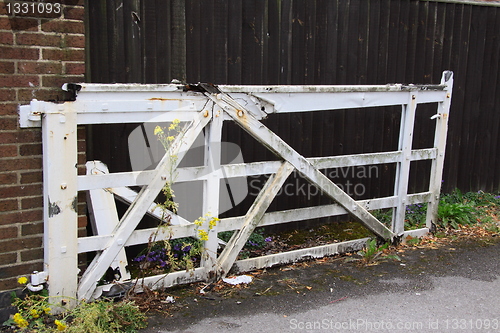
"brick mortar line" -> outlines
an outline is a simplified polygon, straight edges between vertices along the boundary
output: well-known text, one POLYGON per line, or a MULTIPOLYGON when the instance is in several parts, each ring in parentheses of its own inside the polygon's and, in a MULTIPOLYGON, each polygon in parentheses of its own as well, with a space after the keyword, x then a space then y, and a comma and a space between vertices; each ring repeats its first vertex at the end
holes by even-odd
MULTIPOLYGON (((74 78, 75 77, 80 77, 83 75, 79 74, 70 74, 58 73, 54 74, 50 73, 52 74, 26 74, 29 75, 37 75, 45 77, 52 77, 54 76, 74 78)), ((47 88, 45 89, 55 88, 59 90, 62 88, 60 87, 56 87, 38 86, 41 88, 47 88)), ((36 89, 36 87, 32 87, 31 89, 36 89)), ((15 87, 18 88, 23 88, 21 87, 15 87)), ((23 74, 19 74, 17 75, 21 75, 23 74)), ((78 62, 75 63, 78 64, 78 62)))
MULTIPOLYGON (((2 44, 1 47, 11 48, 22 49, 42 49, 40 50, 48 49, 63 50, 68 49, 72 49, 83 50, 86 48, 78 47, 72 47, 66 46, 62 47, 50 46, 28 45, 23 44, 21 45, 13 45, 9 44, 9 45, 2 44)), ((0 59, 11 60, 25 60, 23 59, 14 59, 2 58, 0 59)), ((29 60, 33 60, 31 59, 26 59, 29 60)))
POLYGON ((84 6, 85 5, 78 5, 64 4, 64 6, 65 8, 76 9, 82 8, 83 10, 84 6))
POLYGON ((82 47, 74 47, 66 46, 62 47, 52 46, 39 46, 27 45, 30 46, 33 48, 39 48, 42 50, 47 50, 45 49, 54 50, 68 50, 66 49, 73 50, 83 50, 86 48, 82 47))
MULTIPOLYGON (((46 31, 38 31, 20 30, 4 29, 0 29, 0 32, 5 33, 5 32, 9 33, 9 32, 14 34, 35 34, 40 35, 40 34, 44 35, 53 36, 59 36, 63 37, 64 36, 79 36, 84 37, 85 35, 84 33, 66 32, 67 33, 62 32, 46 31)), ((7 45, 12 46, 12 44, 4 44, 2 45, 7 45)), ((39 45, 32 45, 36 47, 39 45)))
MULTIPOLYGON (((30 247, 29 249, 12 251, 7 252, 3 252, 0 254, 17 254, 20 252, 30 250, 32 249, 30 247)), ((34 261, 43 261, 43 258, 39 259, 37 259, 26 261, 22 261, 16 262, 17 264, 22 263, 26 263, 34 261)), ((8 264, 4 264, 6 265, 0 265, 0 267, 7 267, 11 266, 8 264)), ((32 248, 33 249, 43 249, 43 246, 38 247, 32 248)), ((36 237, 31 237, 34 238, 40 238, 40 236, 34 236, 36 237)), ((25 235, 23 238, 27 238, 25 235)), ((9 239, 5 239, 3 241, 7 240, 9 239)))
MULTIPOLYGON (((61 21, 73 23, 81 23, 85 21, 81 19, 74 19, 66 18, 62 16, 61 17, 53 18, 38 18, 41 20, 46 20, 46 22, 54 21, 58 21, 59 22, 61 21)), ((41 23, 41 24, 45 23, 45 22, 41 23)), ((30 18, 32 18, 31 16, 30 18)))
MULTIPOLYGON (((25 172, 39 171, 42 169, 25 169, 27 170, 22 170, 23 172, 27 171, 25 172)), ((4 200, 5 199, 0 199, 0 200, 4 200)), ((12 197, 11 199, 13 199, 12 197)), ((40 208, 42 208, 41 206, 40 208)))
MULTIPOLYGON (((84 33, 66 32, 45 31, 39 31, 41 32, 36 31, 20 30, 14 31, 10 29, 0 29, 0 32, 11 32, 14 34, 21 34, 38 35, 57 36, 61 36, 61 37, 69 35, 70 36, 82 36, 82 38, 85 34, 84 33)), ((32 45, 35 46, 39 46, 37 45, 32 45)))
MULTIPOLYGON (((13 130, 4 130, 0 131, 0 133, 8 133, 6 134, 18 133, 20 129, 17 129, 13 130)), ((6 143, 9 144, 22 144, 29 143, 31 142, 15 142, 11 143, 6 143)), ((37 129, 41 130, 41 128, 39 127, 31 127, 31 129, 37 129)), ((11 157, 3 157, 0 159, 11 159, 11 157)), ((29 104, 29 102, 20 102, 17 104, 22 103, 28 103, 28 104, 22 104, 25 105, 29 105, 29 104)), ((31 143, 42 143, 41 139, 40 141, 32 142, 31 143)), ((30 130, 30 128, 24 128, 21 130, 30 130)), ((17 115, 13 115, 15 116, 10 116, 13 117, 17 117, 17 115)), ((25 156, 20 156, 23 157, 25 156)), ((4 117, 3 115, 2 117, 4 117)), ((6 115, 5 117, 7 117, 6 115)))
MULTIPOLYGON (((18 133, 20 129, 17 129, 13 130, 1 130, 0 133, 7 133, 11 134, 14 133, 18 133)), ((23 103, 27 103, 21 105, 29 105, 29 102, 31 101, 24 102, 26 101, 23 101, 19 102, 10 102, 13 103, 18 104, 23 103)), ((32 130, 36 129, 41 130, 41 127, 31 127, 33 128, 28 128, 22 130, 32 130)), ((36 141, 38 142, 31 142, 34 143, 41 143, 41 141, 36 141)), ((12 116, 15 117, 17 117, 17 115, 12 116)), ((7 158, 9 157, 5 157, 3 158, 7 158)), ((15 142, 18 143, 20 142, 15 142)), ((25 142, 28 143, 30 142, 25 142)), ((19 143, 22 144, 24 143, 19 143)), ((2 117, 4 117, 3 115, 2 117)))
MULTIPOLYGON (((33 182, 35 183, 21 184, 17 184, 19 183, 7 185, 0 185, 0 189, 7 189, 11 187, 20 187, 28 185, 33 185, 42 186, 43 184, 43 182, 33 182)), ((17 196, 15 197, 11 197, 2 199, 2 200, 7 199, 13 199, 18 198, 17 196)), ((43 188, 42 187, 42 191, 43 193, 43 188)), ((41 193, 42 196, 44 194, 42 193, 41 193)))
MULTIPOLYGON (((44 63, 69 63, 67 62, 74 63, 85 63, 85 61, 79 60, 61 60, 41 59, 37 60, 29 59, 15 59, 17 60, 11 59, 6 59, 0 58, 0 61, 5 61, 3 60, 10 61, 22 62, 37 63, 41 62, 44 63)), ((11 75, 14 73, 3 73, 5 74, 0 74, 3 75, 11 75)), ((63 50, 67 48, 65 48, 59 48, 56 50, 63 50)), ((84 48, 83 48, 79 48, 77 49, 84 50, 84 48)), ((84 75, 83 73, 80 75, 84 75)))
MULTIPOLYGON (((48 17, 32 16, 28 15, 24 16, 19 16, 4 14, 0 14, 0 18, 2 18, 13 19, 13 18, 21 20, 25 19, 34 20, 45 20, 45 22, 39 22, 38 21, 39 25, 47 22, 53 21, 76 22, 84 22, 84 19, 66 18, 62 12, 61 15, 56 17, 48 17)), ((79 7, 74 7, 70 9, 76 9, 79 7)))

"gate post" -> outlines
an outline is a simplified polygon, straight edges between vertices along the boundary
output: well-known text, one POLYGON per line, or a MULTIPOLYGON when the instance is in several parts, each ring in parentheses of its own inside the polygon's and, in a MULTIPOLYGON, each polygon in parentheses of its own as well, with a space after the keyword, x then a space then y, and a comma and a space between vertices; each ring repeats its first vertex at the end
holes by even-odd
POLYGON ((217 258, 218 237, 217 236, 217 225, 214 225, 210 230, 209 225, 209 219, 219 217, 220 186, 221 158, 221 145, 223 118, 223 111, 218 107, 214 107, 212 121, 206 127, 205 137, 204 164, 209 170, 208 176, 203 186, 203 215, 208 215, 207 220, 202 227, 208 231, 208 240, 204 242, 201 265, 205 268, 205 276, 209 281, 215 278, 217 258))
POLYGON ((395 187, 394 194, 396 197, 396 203, 393 214, 392 225, 392 232, 399 236, 405 231, 404 226, 409 178, 413 137, 416 110, 417 106, 418 91, 416 89, 409 92, 409 100, 402 108, 399 140, 398 145, 398 149, 401 153, 401 157, 397 165, 395 180, 395 187))
POLYGON ((448 85, 445 89, 446 93, 446 99, 442 102, 438 102, 437 114, 431 118, 436 120, 436 125, 434 141, 434 147, 437 151, 436 158, 432 160, 429 191, 431 195, 428 205, 426 220, 426 227, 432 229, 437 221, 437 217, 440 193, 441 189, 443 170, 447 135, 449 114, 451 103, 451 98, 453 86, 453 71, 446 71, 442 73, 441 84, 448 85))
POLYGON ((48 282, 49 302, 55 306, 54 312, 62 311, 62 306, 71 308, 76 305, 78 270, 77 223, 77 205, 78 201, 77 188, 77 113, 71 108, 71 103, 57 104, 45 103, 46 109, 42 119, 43 165, 44 222, 44 269, 48 276, 48 282))

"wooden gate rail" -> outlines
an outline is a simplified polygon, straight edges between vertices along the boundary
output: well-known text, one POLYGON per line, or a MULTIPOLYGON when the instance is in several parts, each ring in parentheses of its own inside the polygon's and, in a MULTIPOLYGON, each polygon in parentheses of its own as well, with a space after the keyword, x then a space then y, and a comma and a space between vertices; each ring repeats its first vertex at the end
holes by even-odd
POLYGON ((86 84, 64 86, 78 94, 75 101, 58 104, 33 100, 29 105, 20 107, 20 127, 42 126, 44 179, 44 277, 48 276, 50 298, 63 297, 71 307, 77 299, 89 299, 99 296, 103 288, 95 285, 118 256, 123 256, 124 247, 147 243, 153 233, 158 240, 196 236, 196 225, 176 215, 175 220, 184 222, 170 226, 168 231, 161 228, 135 229, 167 181, 174 181, 166 170, 177 170, 176 182, 203 181, 203 214, 219 217, 220 179, 264 174, 270 176, 247 213, 242 216, 221 219, 217 226, 209 231, 202 255, 201 266, 190 272, 177 272, 144 278, 144 284, 160 288, 183 283, 224 277, 229 271, 245 271, 308 258, 314 258, 362 248, 367 239, 349 241, 237 261, 237 256, 255 227, 344 214, 348 213, 380 238, 391 241, 408 234, 419 236, 427 233, 436 220, 445 151, 448 118, 453 80, 453 72, 445 71, 439 85, 311 86, 216 86, 205 84, 192 85, 86 84), (273 113, 281 113, 375 107, 401 105, 401 122, 398 151, 308 158, 301 155, 259 121, 273 113), (113 173, 91 172, 86 175, 77 175, 76 125, 150 122, 155 123, 173 122, 176 118, 186 125, 154 170, 113 173), (77 192, 120 188, 138 185, 142 188, 111 232, 86 237, 77 238, 77 192), (322 173, 321 169, 383 164, 397 163, 393 196, 355 201, 322 173), (233 121, 279 157, 280 161, 270 161, 221 165, 221 134, 224 121, 233 121), (265 212, 287 178, 295 170, 332 200, 333 204, 271 212, 265 212), (418 103, 437 103, 435 136, 433 149, 412 149, 413 130, 418 103), (407 194, 410 162, 432 160, 429 191, 407 194), (428 203, 428 210, 425 228, 405 232, 404 223, 406 206, 417 203, 428 203), (176 168, 202 130, 206 136, 203 166, 176 168), (379 221, 368 211, 393 207, 393 219, 390 229, 379 221), (77 255, 92 251, 97 253, 79 280, 77 255), (221 254, 217 256, 217 232, 236 230, 221 254))

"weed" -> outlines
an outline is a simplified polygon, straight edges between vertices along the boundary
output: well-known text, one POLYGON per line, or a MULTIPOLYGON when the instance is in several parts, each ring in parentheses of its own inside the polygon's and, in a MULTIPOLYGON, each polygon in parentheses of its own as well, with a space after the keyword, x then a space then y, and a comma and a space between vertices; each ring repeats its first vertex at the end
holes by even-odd
MULTIPOLYGON (((487 231, 500 232, 500 227, 498 223, 500 207, 500 195, 491 193, 486 193, 482 191, 463 193, 457 189, 449 194, 443 194, 440 198, 438 209, 438 225, 445 228, 450 227, 457 229, 459 224, 466 225, 480 222, 487 231)), ((424 226, 428 206, 424 203, 417 203, 406 206, 405 217, 405 230, 410 230, 420 228, 424 226)), ((393 209, 388 208, 370 211, 376 218, 387 226, 391 226, 393 209)))
POLYGON ((405 213, 405 222, 404 222, 406 230, 411 230, 420 228, 425 226, 425 222, 427 209, 427 205, 422 203, 417 203, 415 204, 407 205, 405 213))
POLYGON ((347 262, 348 261, 360 261, 364 264, 374 264, 377 260, 388 259, 396 260, 400 261, 401 259, 396 255, 384 254, 384 250, 387 250, 389 246, 389 243, 386 243, 380 246, 377 246, 377 239, 370 239, 367 243, 363 250, 356 252, 362 258, 348 258, 347 262))
POLYGON ((438 208, 438 218, 441 226, 445 228, 449 226, 457 230, 460 223, 465 225, 473 223, 476 219, 476 210, 475 206, 477 205, 473 193, 467 193, 464 195, 459 189, 455 189, 452 193, 443 195, 441 196, 438 208))
MULTIPOLYGON (((117 302, 101 300, 90 303, 82 302, 76 308, 67 311, 57 316, 52 314, 52 305, 49 303, 46 289, 39 292, 33 292, 27 291, 26 295, 18 298, 14 292, 12 303, 19 311, 2 325, 28 332, 39 332, 43 333, 63 331, 68 332, 108 333, 117 332, 137 332, 138 330, 147 326, 146 317, 133 302, 127 301, 117 302)), ((20 278, 19 282, 24 285, 27 281, 26 278, 20 278)))
POLYGON ((382 223, 386 225, 386 226, 390 226, 392 222, 393 209, 392 208, 388 208, 386 209, 380 209, 371 211, 370 213, 382 223))
POLYGON ((405 240, 406 244, 410 246, 415 246, 419 244, 421 240, 420 238, 416 237, 407 236, 405 240))
MULTIPOLYGON (((170 162, 167 172, 169 176, 169 180, 163 185, 162 192, 164 196, 164 202, 158 205, 163 211, 163 218, 168 224, 171 217, 169 211, 177 214, 178 204, 174 201, 175 195, 172 186, 177 175, 174 171, 173 167, 177 161, 178 157, 174 155, 169 156, 170 162)), ((178 119, 174 119, 171 125, 167 128, 163 128, 157 125, 154 130, 154 135, 156 135, 164 147, 166 152, 168 153, 174 142, 177 136, 182 141, 183 132, 180 126, 180 122, 178 119)))
POLYGON ((159 274, 166 273, 178 270, 189 270, 194 268, 196 263, 199 261, 202 248, 202 241, 193 238, 187 237, 186 238, 172 239, 156 242, 152 244, 132 260, 137 263, 138 263, 141 275, 159 274))
POLYGON ((443 202, 438 207, 438 217, 440 221, 442 227, 448 227, 448 225, 458 230, 458 224, 468 224, 472 223, 473 219, 473 214, 475 210, 473 206, 461 203, 451 203, 443 202))
MULTIPOLYGON (((256 229, 250 236, 248 239, 239 255, 239 259, 245 259, 250 257, 251 251, 261 249, 265 247, 267 243, 271 241, 271 237, 265 237, 263 233, 263 229, 256 229)), ((218 233, 218 237, 223 241, 228 242, 231 238, 235 231, 226 231, 218 233)))
POLYGON ((122 332, 136 332, 140 329, 146 327, 146 316, 140 312, 138 308, 133 302, 127 301, 116 303, 104 300, 100 300, 92 303, 83 303, 67 314, 67 318, 71 317, 73 318, 69 323, 66 331, 75 333, 86 332, 93 333, 122 332))
POLYGON ((16 326, 21 329, 30 329, 38 331, 42 331, 45 326, 47 319, 51 312, 51 307, 48 301, 48 295, 46 289, 38 293, 32 293, 30 292, 22 298, 17 296, 15 292, 12 292, 12 304, 19 310, 14 316, 4 323, 5 326, 16 326))
MULTIPOLYGON (((139 264, 139 273, 140 277, 153 274, 161 274, 183 269, 188 270, 194 269, 196 262, 199 262, 204 245, 203 242, 208 240, 208 234, 216 225, 219 220, 217 217, 211 217, 208 213, 194 221, 196 228, 196 235, 197 239, 190 237, 178 239, 172 239, 172 233, 170 229, 170 224, 172 213, 177 213, 178 205, 174 200, 175 197, 172 185, 176 177, 173 167, 178 158, 176 155, 169 156, 171 168, 167 172, 170 176, 162 188, 162 193, 164 197, 163 202, 157 205, 162 211, 162 219, 155 233, 152 234, 149 240, 147 248, 140 253, 133 261, 139 264), (156 241, 156 238, 161 228, 167 229, 167 233, 170 234, 170 238, 162 241, 156 241)), ((180 121, 176 118, 168 128, 164 128, 157 126, 153 131, 168 153, 170 149, 176 140, 182 140, 183 132, 180 127, 180 121)))
MULTIPOLYGON (((425 221, 427 206, 426 204, 419 203, 406 206, 405 215, 405 220, 404 224, 406 230, 418 229, 425 225, 425 221)), ((391 226, 393 217, 393 208, 388 208, 386 209, 380 209, 371 211, 372 215, 378 219, 382 223, 389 227, 391 226)))

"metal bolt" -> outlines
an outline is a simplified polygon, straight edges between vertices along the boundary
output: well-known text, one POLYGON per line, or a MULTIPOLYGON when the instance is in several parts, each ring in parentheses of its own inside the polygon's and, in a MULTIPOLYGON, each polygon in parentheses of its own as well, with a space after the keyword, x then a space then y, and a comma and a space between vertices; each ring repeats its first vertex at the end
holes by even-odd
POLYGON ((447 93, 446 97, 449 98, 451 97, 451 94, 449 93, 447 93))
POLYGON ((60 186, 62 190, 63 188, 63 190, 67 189, 67 184, 66 183, 62 183, 60 186))
POLYGON ((203 117, 208 117, 209 115, 209 111, 207 110, 205 110, 203 115, 205 116, 203 117))
POLYGON ((242 110, 237 110, 237 114, 239 117, 243 117, 244 115, 244 111, 242 110))
POLYGON ((416 96, 414 95, 412 95, 412 100, 415 100, 416 98, 416 96))

